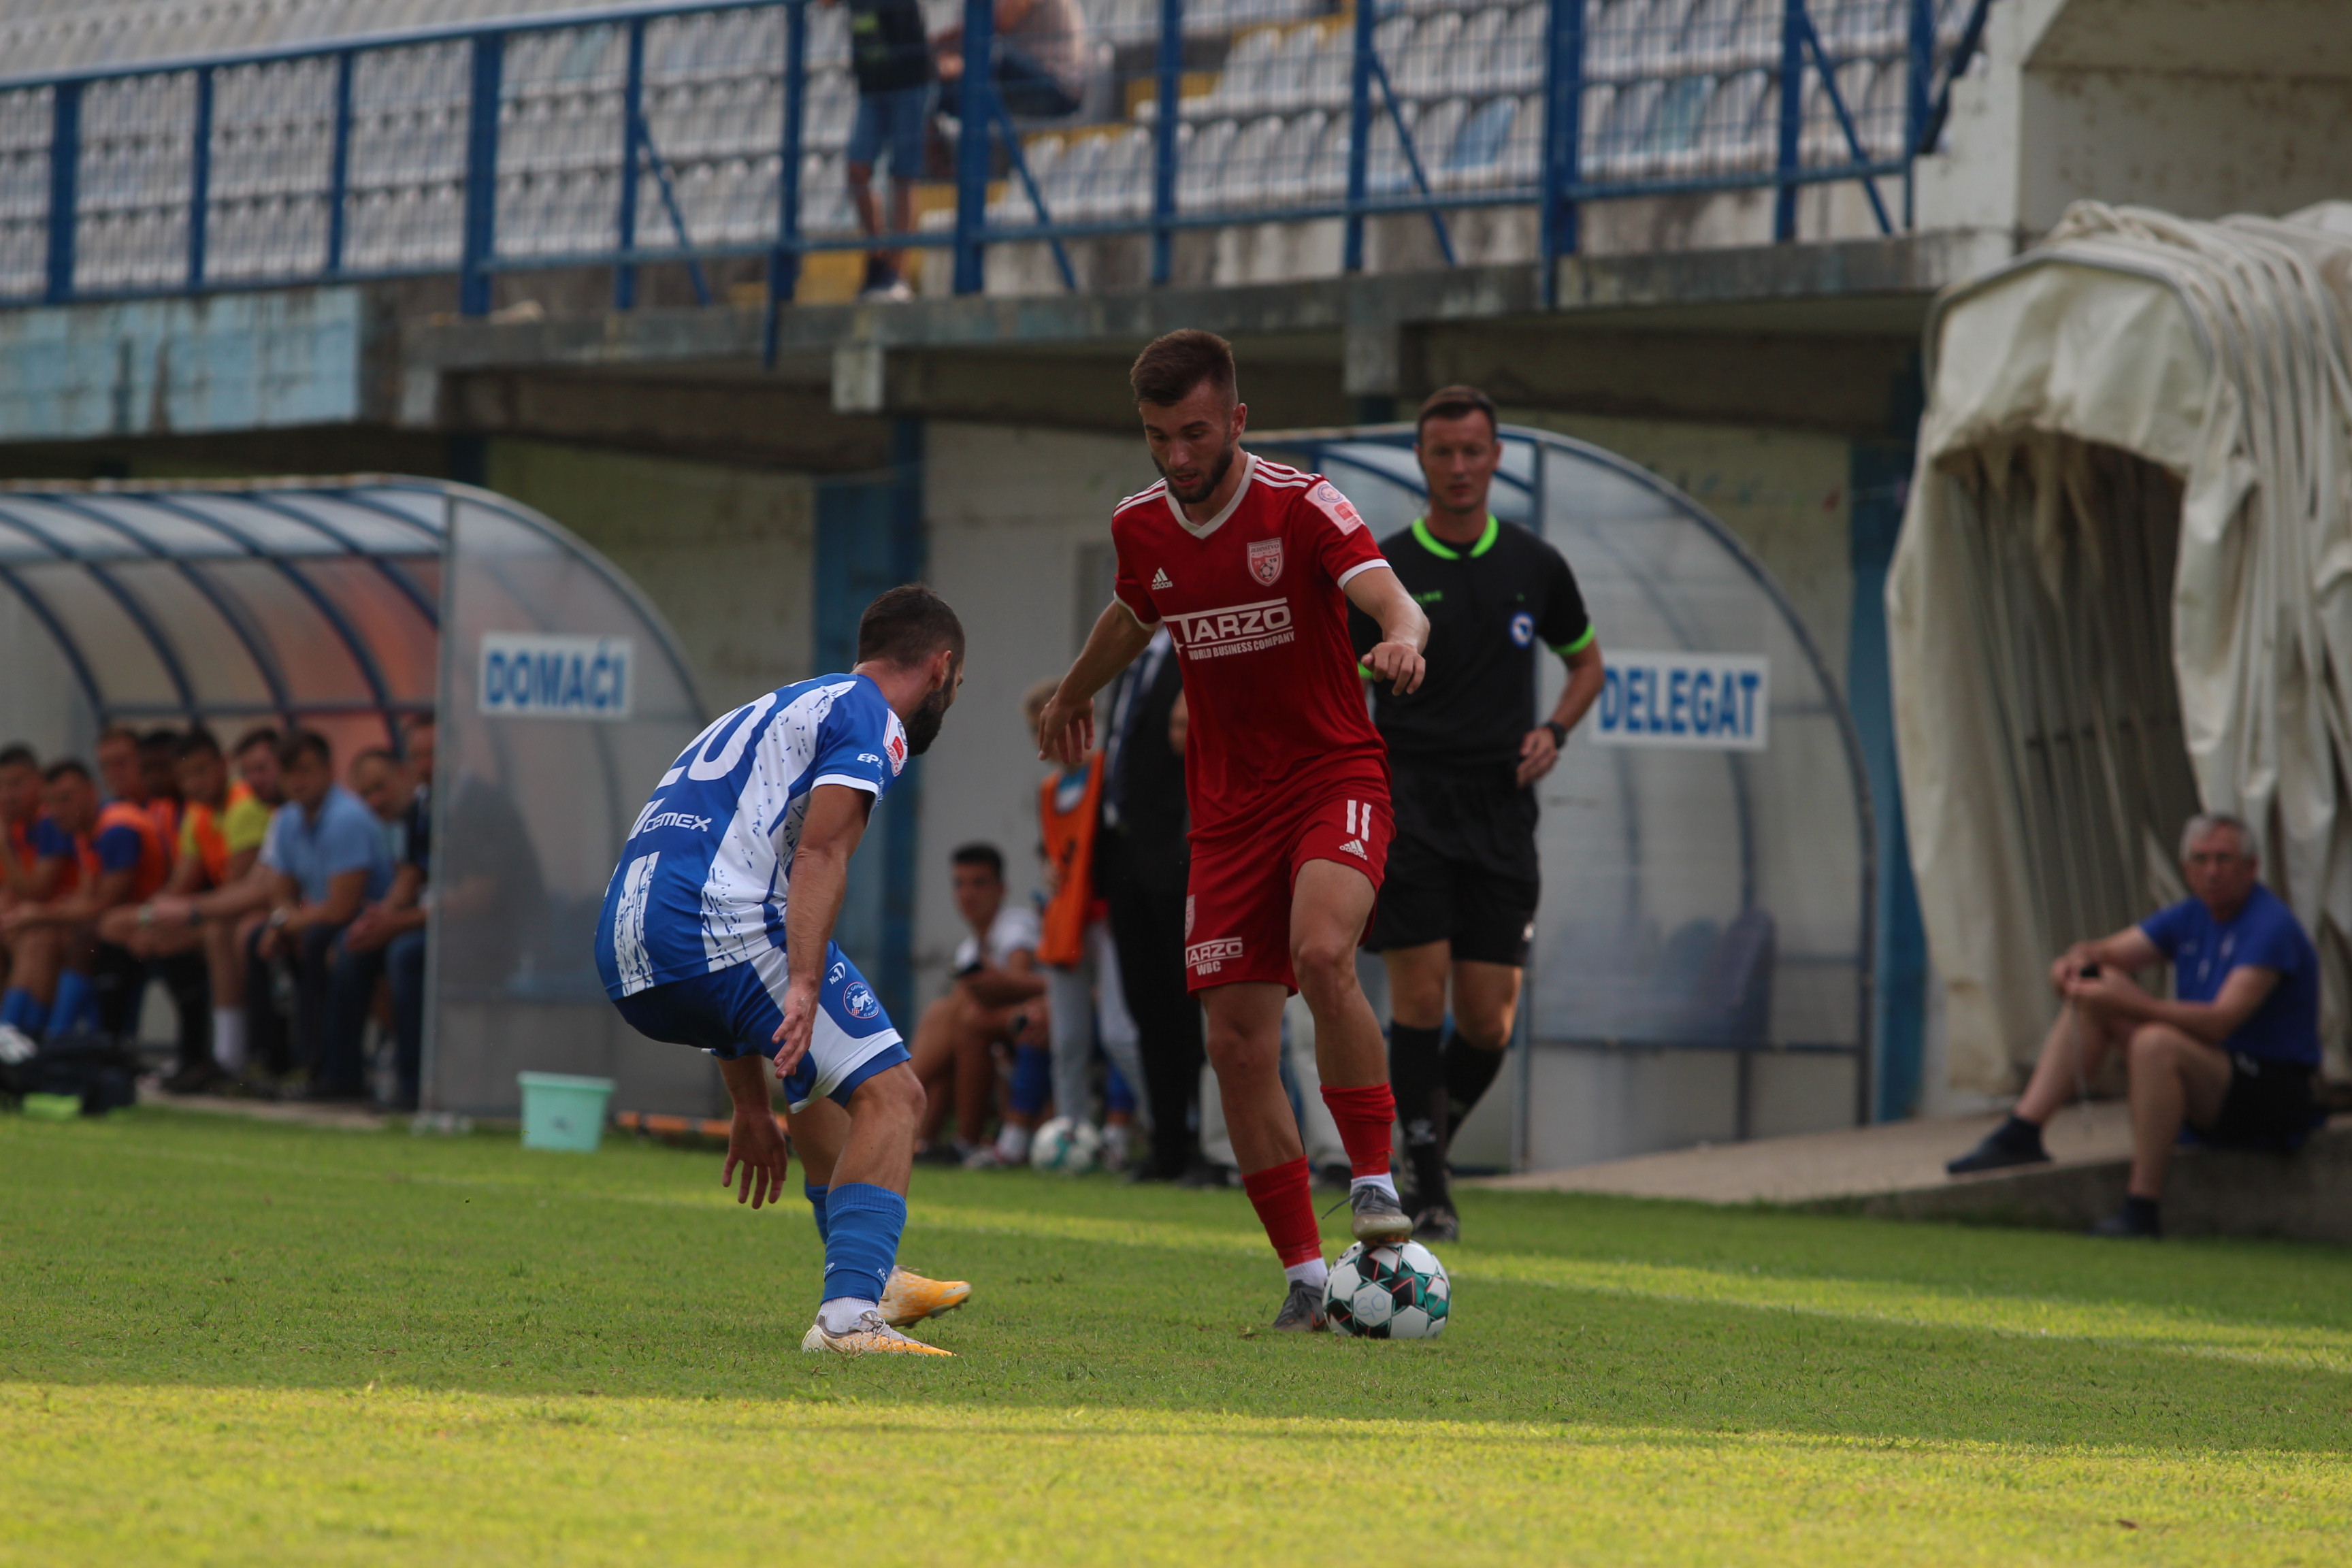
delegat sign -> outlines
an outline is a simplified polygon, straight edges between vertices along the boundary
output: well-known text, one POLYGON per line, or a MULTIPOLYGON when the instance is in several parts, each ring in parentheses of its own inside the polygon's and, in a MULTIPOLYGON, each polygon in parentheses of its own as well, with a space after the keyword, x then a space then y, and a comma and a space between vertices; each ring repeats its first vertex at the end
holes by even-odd
POLYGON ((479 711, 496 717, 541 717, 615 721, 628 718, 631 710, 633 644, 630 638, 517 633, 484 633, 478 671, 479 711))
POLYGON ((1629 651, 1606 649, 1604 689, 1583 731, 1603 745, 1754 750, 1766 748, 1769 701, 1769 659, 1764 656, 1629 651))

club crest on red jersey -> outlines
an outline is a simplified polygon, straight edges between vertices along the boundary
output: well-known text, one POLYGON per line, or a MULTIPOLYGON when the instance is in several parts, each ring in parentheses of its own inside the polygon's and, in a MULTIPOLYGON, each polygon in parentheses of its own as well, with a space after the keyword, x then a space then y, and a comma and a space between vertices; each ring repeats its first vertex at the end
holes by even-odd
POLYGON ((1327 479, 1318 482, 1307 491, 1307 500, 1327 514, 1334 521, 1342 535, 1364 525, 1360 514, 1337 488, 1327 479))
POLYGON ((1284 565, 1283 542, 1279 537, 1250 542, 1247 547, 1248 564, 1254 577, 1263 585, 1271 586, 1280 578, 1284 565))

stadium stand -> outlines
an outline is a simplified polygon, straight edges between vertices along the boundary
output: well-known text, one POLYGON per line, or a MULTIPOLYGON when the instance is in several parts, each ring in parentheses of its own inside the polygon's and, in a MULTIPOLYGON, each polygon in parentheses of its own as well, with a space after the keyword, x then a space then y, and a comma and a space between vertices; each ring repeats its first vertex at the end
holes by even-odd
MULTIPOLYGON (((79 90, 71 292, 158 291, 188 284, 445 270, 460 265, 466 223, 472 44, 462 37, 88 81, 79 90), (192 189, 201 177, 205 222, 191 234, 192 189), (205 168, 194 158, 198 117, 209 117, 205 168)), ((1633 191, 1769 182, 1780 163, 1786 0, 1586 0, 1579 178, 1633 191)), ((1356 44, 1353 17, 1307 0, 1200 0, 1185 7, 1177 203, 1183 215, 1310 216, 1348 197, 1356 44)), ((1549 0, 1458 5, 1407 0, 1377 21, 1368 196, 1534 202, 1541 174, 1549 0)), ((783 6, 654 16, 643 28, 644 151, 633 201, 637 247, 748 250, 774 240, 785 110, 783 6)), ((509 34, 503 53, 494 227, 502 261, 583 258, 619 247, 630 27, 605 23, 509 34)), ((226 0, 86 6, 40 0, 0 28, 10 79, 276 49, 552 12, 556 0, 226 0)), ((1144 224, 1151 216, 1160 0, 1107 0, 1090 18, 1089 86, 1076 122, 1021 127, 1024 157, 1053 224, 1144 224)), ((1812 0, 1810 10, 1848 116, 1843 120, 1818 69, 1807 64, 1798 154, 1804 170, 1899 166, 1923 105, 1912 97, 1911 0, 1812 0)), ((58 121, 50 88, 0 86, 0 296, 58 298, 47 215, 58 177, 48 147, 58 121)), ((819 240, 855 233, 841 161, 854 108, 845 8, 809 6, 799 226, 819 240)), ((1951 69, 1976 0, 1936 0, 1928 87, 1951 69)), ((1021 180, 1006 177, 988 209, 992 225, 1028 227, 1038 216, 1021 180)), ((930 0, 935 28, 957 19, 956 0, 930 0)))

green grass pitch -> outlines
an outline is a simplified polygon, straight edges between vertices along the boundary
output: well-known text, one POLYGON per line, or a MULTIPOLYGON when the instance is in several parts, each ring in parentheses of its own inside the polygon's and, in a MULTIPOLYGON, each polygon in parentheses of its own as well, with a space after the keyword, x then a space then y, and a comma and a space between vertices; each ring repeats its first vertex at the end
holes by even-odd
POLYGON ((820 1256, 803 1204, 754 1215, 719 1189, 716 1156, 620 1142, 593 1158, 523 1153, 511 1137, 337 1133, 145 1110, 79 1125, 0 1121, 0 1563, 617 1563, 786 1564, 1178 1563, 2340 1563, 2352 1525, 2352 1253, 2264 1244, 2101 1245, 2074 1237, 1532 1194, 1465 1194, 1465 1243, 1445 1248, 1457 1315, 1437 1342, 1384 1343, 1266 1334, 1280 1281, 1243 1197, 1013 1174, 919 1176, 904 1256, 918 1268, 974 1280, 974 1304, 925 1331, 961 1359, 843 1363, 801 1355, 820 1256))

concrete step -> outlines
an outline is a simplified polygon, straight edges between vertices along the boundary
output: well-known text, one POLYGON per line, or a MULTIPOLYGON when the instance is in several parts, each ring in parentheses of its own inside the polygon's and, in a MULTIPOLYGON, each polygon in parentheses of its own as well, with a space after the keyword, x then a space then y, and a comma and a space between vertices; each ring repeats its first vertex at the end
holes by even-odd
MULTIPOLYGON (((1958 1179, 1945 1175, 1943 1163, 1969 1149, 2001 1119, 1996 1116, 1917 1121, 1654 1154, 1582 1167, 1464 1183, 1497 1190, 1580 1192, 1731 1204, 1765 1204, 1887 1217, 2079 1229, 2121 1206, 2131 1145, 2126 1109, 2118 1101, 2063 1110, 2044 1132, 2052 1163, 1958 1179)), ((2179 1152, 2167 1184, 2163 1215, 2168 1235, 2260 1237, 2352 1243, 2352 1118, 2338 1117, 2292 1156, 2189 1147, 2179 1152)))

